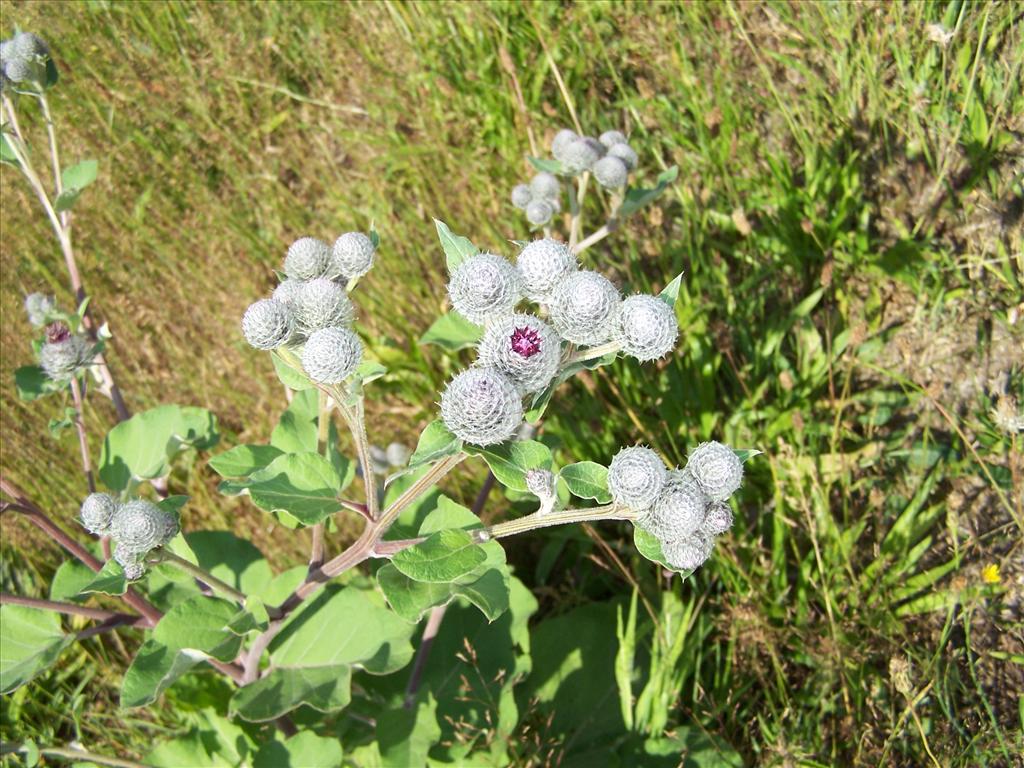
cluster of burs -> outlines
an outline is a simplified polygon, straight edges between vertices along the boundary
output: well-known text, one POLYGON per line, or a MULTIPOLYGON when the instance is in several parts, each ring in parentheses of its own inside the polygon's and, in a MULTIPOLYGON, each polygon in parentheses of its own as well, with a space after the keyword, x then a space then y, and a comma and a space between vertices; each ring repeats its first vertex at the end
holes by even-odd
POLYGON ((376 246, 371 238, 362 233, 350 232, 341 235, 332 246, 312 237, 299 238, 289 247, 284 263, 285 278, 274 291, 271 298, 259 300, 248 307, 242 320, 242 330, 248 342, 257 349, 270 350, 285 346, 301 348, 300 355, 304 370, 311 379, 322 384, 338 384, 354 372, 362 360, 363 347, 359 338, 351 329, 355 311, 345 286, 368 272, 373 265, 376 246))
POLYGON ((5 90, 13 84, 46 82, 46 63, 49 57, 49 48, 45 41, 32 33, 20 32, 10 39, 0 42, 0 89, 5 90))
POLYGON ((109 537, 115 544, 113 557, 122 567, 127 580, 136 580, 145 573, 145 556, 151 551, 167 544, 177 534, 179 527, 175 517, 147 500, 136 499, 121 503, 113 495, 105 493, 93 493, 86 498, 81 507, 80 518, 83 528, 96 535, 109 537))
POLYGON ((39 349, 38 357, 40 366, 49 379, 62 383, 70 381, 74 375, 89 364, 95 355, 97 347, 84 335, 72 333, 63 321, 64 316, 57 308, 53 298, 40 293, 33 293, 26 297, 24 305, 30 323, 37 328, 46 327, 45 340, 39 349))
POLYGON ((732 526, 733 518, 727 499, 740 487, 743 474, 742 462, 731 448, 718 442, 705 442, 692 451, 684 468, 667 469, 658 454, 649 448, 638 446, 624 448, 614 458, 608 470, 608 487, 614 502, 638 513, 636 524, 653 535, 660 541, 666 561, 675 568, 690 570, 698 568, 710 556, 716 537, 726 532, 732 526))
POLYGON ((656 296, 640 294, 623 299, 618 289, 600 273, 581 269, 567 245, 552 239, 539 239, 524 246, 514 264, 499 255, 483 252, 468 257, 452 270, 448 290, 453 309, 473 324, 485 326, 474 365, 451 380, 441 398, 441 417, 448 429, 464 442, 484 446, 503 442, 513 436, 523 419, 523 397, 545 390, 559 372, 566 343, 586 348, 609 345, 608 351, 621 351, 643 362, 664 356, 674 347, 679 331, 673 308, 656 296), (537 303, 548 319, 515 310, 524 299, 537 303))
MULTIPOLYGON (((553 139, 551 149, 563 175, 570 177, 590 172, 604 188, 618 189, 626 185, 629 173, 637 169, 638 155, 630 146, 624 134, 615 130, 605 132, 597 139, 587 136, 580 136, 568 129, 562 129, 553 139)), ((533 177, 529 183, 516 185, 511 192, 512 204, 525 212, 528 221, 535 226, 547 225, 553 215, 561 211, 561 186, 557 176, 548 172, 540 172, 533 177)))

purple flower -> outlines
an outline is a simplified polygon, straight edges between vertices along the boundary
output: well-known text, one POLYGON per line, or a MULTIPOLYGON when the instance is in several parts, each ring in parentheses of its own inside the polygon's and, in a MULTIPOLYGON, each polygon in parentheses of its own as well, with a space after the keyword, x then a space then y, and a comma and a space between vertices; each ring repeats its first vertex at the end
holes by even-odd
POLYGON ((516 327, 511 336, 511 347, 514 352, 523 357, 529 358, 541 351, 541 338, 539 333, 534 329, 527 327, 516 327))

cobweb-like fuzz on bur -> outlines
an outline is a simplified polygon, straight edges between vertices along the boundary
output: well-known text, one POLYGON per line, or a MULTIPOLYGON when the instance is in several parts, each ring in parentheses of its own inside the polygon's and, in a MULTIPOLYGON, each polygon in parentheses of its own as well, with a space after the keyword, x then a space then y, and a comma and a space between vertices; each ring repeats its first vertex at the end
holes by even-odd
POLYGON ((354 315, 353 306, 344 288, 328 278, 317 278, 305 283, 293 302, 296 329, 305 336, 323 328, 347 326, 352 322, 354 315))
POLYGON ((86 498, 81 506, 80 513, 80 519, 83 527, 91 533, 97 535, 108 535, 112 519, 119 505, 115 497, 107 493, 93 493, 86 498))
POLYGON ((568 147, 579 138, 577 134, 571 130, 567 129, 561 129, 555 136, 552 142, 551 147, 552 154, 558 161, 562 162, 568 147))
POLYGON ((603 145, 589 137, 581 137, 568 144, 562 152, 561 162, 564 169, 573 174, 578 174, 590 170, 606 151, 603 145))
POLYGON ((560 184, 556 176, 547 172, 538 172, 531 180, 529 186, 530 192, 534 199, 550 199, 558 197, 561 191, 560 184))
POLYGON ((372 240, 367 235, 357 232, 350 232, 341 235, 335 242, 332 249, 332 273, 350 279, 363 276, 372 268, 375 250, 372 240))
POLYGON ((327 244, 315 238, 309 237, 304 237, 297 240, 289 247, 284 264, 284 271, 289 278, 300 280, 307 280, 323 276, 329 271, 331 264, 331 249, 327 244))
POLYGON ((134 581, 139 579, 145 574, 145 566, 143 562, 145 553, 128 549, 118 543, 114 548, 113 555, 114 559, 122 568, 125 578, 129 581, 134 581))
POLYGON ((478 348, 479 364, 494 368, 507 376, 522 394, 541 391, 552 381, 558 369, 561 356, 561 340, 551 327, 535 316, 519 313, 492 323, 484 333, 478 348))
POLYGON ((617 289, 604 276, 592 271, 579 271, 569 275, 559 283, 551 297, 550 310, 552 324, 564 339, 583 346, 593 346, 608 341, 613 335, 621 298, 617 289))
POLYGON ((612 461, 608 471, 608 487, 613 499, 616 503, 637 511, 647 510, 661 493, 667 479, 667 471, 660 457, 652 449, 640 446, 621 448, 612 461))
POLYGON ((526 207, 525 211, 526 217, 529 223, 535 226, 541 226, 545 224, 550 220, 554 213, 554 208, 551 203, 545 200, 532 200, 526 207))
POLYGON ((362 360, 363 346, 357 335, 347 328, 325 328, 312 333, 304 345, 301 356, 303 367, 312 380, 325 384, 338 384, 354 372, 362 360))
POLYGON ((512 313, 522 296, 522 285, 518 272, 505 258, 489 253, 479 253, 466 259, 453 270, 448 288, 450 299, 455 310, 472 323, 481 325, 488 320, 493 320, 512 313))
POLYGON ((577 261, 565 244, 548 238, 533 241, 526 245, 517 257, 516 266, 522 278, 523 287, 528 298, 539 303, 547 303, 551 293, 566 276, 578 269, 577 261))
POLYGON ((718 442, 704 442, 691 452, 686 466, 709 499, 715 501, 724 501, 738 489, 742 481, 743 471, 742 462, 731 448, 718 442))
POLYGON ((713 548, 713 539, 699 532, 671 542, 663 542, 662 550, 667 562, 674 567, 684 570, 693 570, 701 566, 708 558, 713 548))
POLYGON ((709 503, 701 529, 706 533, 713 536, 722 535, 731 528, 734 520, 732 511, 727 503, 723 501, 709 503))
POLYGON ((441 416, 446 427, 457 437, 468 443, 484 446, 500 443, 512 437, 522 420, 523 412, 521 400, 514 384, 507 376, 492 368, 471 368, 459 374, 449 383, 441 399, 441 416))
POLYGON ((531 469, 525 473, 525 483, 529 492, 544 501, 554 498, 556 494, 556 477, 550 470, 542 469, 531 469))
POLYGON ((611 146, 608 150, 608 156, 616 158, 622 161, 626 166, 629 172, 635 170, 638 164, 638 155, 628 144, 622 143, 611 146))
POLYGON ((116 509, 111 521, 109 535, 124 552, 144 553, 168 543, 178 532, 178 525, 174 517, 150 502, 140 499, 127 502, 116 509))
POLYGON ((609 130, 600 135, 599 140, 604 146, 610 150, 614 146, 620 144, 626 144, 628 140, 624 134, 617 130, 609 130))
POLYGON ((45 343, 40 350, 40 366, 49 378, 55 381, 63 381, 70 380, 74 374, 91 360, 95 348, 85 337, 78 335, 67 335, 58 340, 45 343))
POLYGON ((604 187, 610 189, 616 189, 625 185, 627 181, 629 170, 626 164, 622 159, 609 155, 598 160, 593 167, 593 173, 596 180, 604 187))
POLYGON ((678 324, 673 309, 667 303, 656 297, 648 295, 635 295, 624 300, 618 318, 618 337, 625 353, 643 362, 659 358, 665 355, 674 348, 678 335, 678 324))
POLYGON ((275 298, 258 300, 247 308, 242 320, 243 334, 250 345, 261 350, 271 350, 286 344, 293 333, 294 323, 293 313, 289 305, 275 298))
POLYGON ((705 512, 708 501, 692 476, 684 470, 674 470, 669 472, 666 484, 647 513, 637 520, 638 525, 654 535, 663 542, 678 540, 696 533, 700 528, 705 519, 705 512))
POLYGON ((306 283, 304 281, 291 278, 285 278, 275 289, 272 294, 273 299, 284 303, 291 306, 306 283))
POLYGON ((515 207, 524 211, 534 198, 529 185, 525 184, 519 184, 512 188, 511 197, 511 201, 515 207))
POLYGON ((32 293, 26 297, 24 305, 30 324, 36 327, 41 327, 45 325, 48 319, 49 314, 54 311, 55 307, 54 299, 41 293, 32 293))

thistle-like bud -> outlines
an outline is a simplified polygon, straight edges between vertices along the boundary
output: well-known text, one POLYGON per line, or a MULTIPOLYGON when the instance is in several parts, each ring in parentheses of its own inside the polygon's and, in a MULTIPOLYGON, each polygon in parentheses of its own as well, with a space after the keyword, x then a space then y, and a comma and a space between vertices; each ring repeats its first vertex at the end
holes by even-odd
POLYGON ((608 341, 613 335, 621 300, 618 290, 603 276, 595 272, 586 270, 572 273, 564 278, 555 288, 550 301, 550 312, 552 324, 564 339, 583 346, 592 346, 608 341))
POLYGON ((55 302, 53 298, 40 293, 32 293, 27 296, 25 300, 24 305, 30 324, 36 327, 41 327, 47 324, 49 315, 55 308, 55 302))
POLYGON ((288 277, 298 280, 308 280, 324 276, 330 270, 332 258, 331 249, 327 244, 318 239, 310 237, 302 237, 292 243, 288 250, 284 263, 284 272, 288 277))
POLYGON ((557 373, 561 356, 561 341, 553 329, 540 319, 533 315, 518 313, 490 324, 479 343, 478 356, 480 365, 494 368, 507 376, 521 393, 537 392, 545 388, 557 373))
POLYGON ((29 32, 21 32, 14 37, 11 41, 11 58, 19 58, 48 57, 50 52, 48 44, 41 37, 29 32))
POLYGON ((626 144, 628 140, 622 132, 615 130, 610 130, 601 134, 599 138, 600 143, 610 150, 614 146, 620 144, 626 144))
POLYGON ((575 140, 565 148, 560 159, 564 169, 571 174, 577 174, 590 170, 603 154, 603 145, 588 137, 583 137, 575 140))
POLYGON ((301 356, 303 367, 312 380, 325 384, 338 384, 354 372, 362 360, 363 347, 358 335, 346 328, 331 327, 318 330, 311 334, 304 345, 301 356))
POLYGON ((491 368, 480 367, 464 371, 451 380, 441 398, 441 416, 445 425, 455 436, 468 443, 483 446, 501 443, 514 435, 523 417, 522 403, 514 384, 503 374, 491 368))
POLYGON ((659 456, 649 448, 638 446, 622 448, 614 457, 608 469, 608 487, 613 499, 616 503, 637 511, 647 510, 661 494, 667 479, 667 470, 659 456))
POLYGON ((626 165, 621 159, 611 156, 606 156, 597 161, 593 167, 593 173, 596 180, 604 187, 610 189, 615 189, 625 185, 628 177, 628 169, 626 165))
POLYGON ((94 347, 84 336, 68 334, 59 340, 47 342, 41 347, 39 361, 41 367, 48 377, 55 381, 63 381, 70 380, 77 371, 89 363, 94 353, 94 347))
POLYGON ((119 505, 118 499, 107 493, 91 493, 82 503, 80 511, 80 519, 83 527, 91 533, 97 535, 106 535, 109 531, 111 521, 119 505))
POLYGON ((285 278, 275 289, 272 294, 273 299, 288 305, 292 305, 305 283, 304 281, 298 280, 291 278, 285 278))
POLYGON ((624 143, 612 145, 608 150, 608 156, 617 158, 623 161, 629 171, 635 170, 638 164, 638 155, 628 144, 624 143))
POLYGON ((561 162, 568 147, 579 138, 576 133, 568 129, 561 129, 555 136, 551 145, 551 149, 553 156, 561 162))
POLYGON ((296 329, 305 336, 324 328, 348 326, 353 321, 354 309, 344 287, 326 278, 315 278, 305 283, 293 301, 292 307, 294 315, 296 329))
POLYGON ((701 529, 706 533, 713 536, 721 535, 728 531, 732 526, 734 520, 732 511, 727 503, 723 501, 718 501, 709 503, 701 529))
POLYGON ((547 200, 560 197, 561 187, 557 177, 550 173, 546 172, 539 172, 530 181, 529 189, 534 200, 538 199, 547 200))
POLYGON ((563 278, 578 268, 577 262, 565 244, 555 240, 546 238, 533 241, 526 245, 517 257, 516 266, 522 278, 523 286, 527 297, 539 303, 547 302, 551 293, 563 278))
POLYGON ((704 520, 708 501, 691 475, 686 470, 674 470, 668 473, 666 484, 649 510, 637 520, 637 524, 663 541, 674 541, 691 535, 699 530, 704 520))
POLYGON ((539 498, 543 502, 553 500, 556 496, 556 477, 549 469, 529 469, 525 474, 525 481, 528 491, 539 498))
POLYGON ((708 559, 715 543, 712 538, 698 532, 690 536, 676 540, 662 543, 662 550, 667 562, 674 567, 685 570, 694 570, 702 565, 708 559))
POLYGON ((449 294, 454 309, 471 322, 481 326, 485 321, 511 314, 522 295, 522 284, 517 270, 505 258, 489 253, 481 253, 468 257, 454 269, 448 287, 449 294))
POLYGON ((249 306, 243 316, 242 323, 243 334, 250 345, 261 350, 272 350, 288 342, 293 332, 294 326, 293 314, 289 305, 276 299, 260 299, 249 306))
POLYGON ((373 242, 367 235, 357 232, 350 232, 341 235, 334 243, 332 251, 332 272, 350 279, 363 276, 372 268, 375 250, 373 242))
POLYGON ((141 578, 145 573, 145 568, 144 561, 145 553, 130 550, 119 544, 114 547, 113 556, 114 559, 121 567, 126 580, 131 581, 135 581, 141 578))
POLYGON ((515 207, 524 211, 533 199, 533 196, 530 187, 526 184, 519 184, 512 188, 511 197, 511 201, 515 207))
POLYGON ((46 76, 46 61, 49 57, 49 47, 42 39, 32 33, 21 32, 8 42, 6 48, 2 53, 3 63, 2 67, 5 77, 14 83, 29 82, 43 83, 46 76))
POLYGON ((724 501, 738 489, 742 481, 743 471, 742 462, 731 448, 721 443, 715 441, 702 443, 690 453, 686 467, 709 499, 713 501, 724 501))
POLYGON ((674 348, 679 333, 678 324, 674 311, 667 303, 654 296, 641 294, 629 297, 623 301, 618 317, 618 337, 621 341, 625 353, 643 362, 662 357, 674 348))
POLYGON ((529 223, 535 226, 540 226, 549 222, 554 212, 553 206, 546 200, 532 200, 525 209, 526 217, 529 223))
POLYGON ((138 499, 120 505, 113 515, 110 526, 109 535, 125 553, 146 553, 169 542, 178 533, 178 524, 174 517, 149 501, 138 499))

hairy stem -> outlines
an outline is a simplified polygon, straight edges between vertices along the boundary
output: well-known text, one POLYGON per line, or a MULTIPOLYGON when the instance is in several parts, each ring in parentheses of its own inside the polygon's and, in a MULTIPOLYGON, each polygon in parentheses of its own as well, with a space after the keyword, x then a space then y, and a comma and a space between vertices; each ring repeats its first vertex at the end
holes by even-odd
POLYGON ((214 591, 244 606, 246 600, 246 596, 223 581, 209 573, 197 565, 163 548, 152 562, 159 563, 168 563, 191 575, 197 580, 206 585, 214 591))
POLYGON ((579 178, 577 191, 573 192, 573 186, 569 184, 571 200, 575 200, 575 204, 570 229, 569 249, 575 252, 576 244, 579 238, 582 224, 582 218, 585 199, 590 173, 585 171, 579 178))
POLYGON ((365 489, 367 512, 371 520, 376 520, 379 514, 379 509, 377 497, 377 490, 369 448, 369 442, 367 437, 362 398, 351 408, 344 404, 344 400, 340 399, 338 407, 350 430, 356 450, 362 473, 365 489))
POLYGON ((616 340, 597 346, 578 350, 565 359, 563 366, 567 366, 572 364, 596 359, 613 352, 618 352, 622 347, 622 341, 616 340))
POLYGON ((44 610, 48 610, 70 615, 75 615, 107 622, 112 619, 124 619, 131 622, 140 621, 139 617, 99 608, 94 608, 73 603, 26 597, 5 592, 0 592, 0 604, 11 604, 44 610))
MULTIPOLYGON (((125 759, 101 755, 78 749, 46 747, 39 749, 39 753, 44 756, 79 763, 89 763, 116 768, 149 768, 145 764, 125 759)), ((27 748, 19 747, 14 751, 25 752, 27 748)))
POLYGON ((479 542, 506 537, 546 527, 577 523, 607 520, 635 520, 637 516, 636 512, 614 504, 610 504, 588 509, 573 509, 548 513, 535 513, 518 519, 497 524, 473 533, 479 542))
POLYGON ((91 463, 86 430, 84 422, 84 400, 78 378, 73 376, 70 385, 76 412, 75 424, 78 435, 82 465, 90 494, 95 493, 96 489, 91 463))
POLYGON ((382 532, 387 530, 398 516, 408 505, 412 503, 468 456, 465 452, 461 451, 453 455, 442 458, 435 464, 384 511, 380 519, 379 524, 382 532))
MULTIPOLYGON (((317 452, 328 458, 328 446, 330 418, 330 399, 326 392, 320 390, 318 394, 318 419, 317 452)), ((311 545, 309 561, 309 572, 311 573, 323 563, 324 555, 324 522, 313 524, 311 531, 311 545)))

